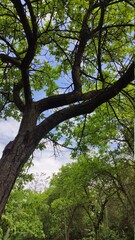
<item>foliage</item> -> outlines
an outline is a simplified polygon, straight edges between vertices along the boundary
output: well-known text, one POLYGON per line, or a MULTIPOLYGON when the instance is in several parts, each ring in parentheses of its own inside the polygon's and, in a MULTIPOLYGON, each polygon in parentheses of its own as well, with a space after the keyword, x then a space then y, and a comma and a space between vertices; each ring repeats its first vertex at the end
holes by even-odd
POLYGON ((59 173, 54 175, 50 183, 49 187, 44 190, 44 192, 38 192, 31 190, 20 189, 15 188, 10 197, 5 213, 2 218, 1 225, 1 239, 16 239, 20 240, 31 239, 40 240, 44 239, 48 240, 53 239, 57 236, 57 239, 78 239, 85 240, 89 239, 112 240, 116 239, 120 240, 133 239, 134 199, 134 163, 131 156, 128 157, 124 155, 126 151, 116 150, 110 151, 103 154, 96 152, 79 156, 77 161, 62 167, 59 173))
POLYGON ((5 209, 6 213, 6 214, 2 216, 1 225, 2 228, 1 239, 5 240, 7 235, 8 235, 7 239, 10 240, 14 239, 19 240, 28 240, 34 239, 38 240, 44 239, 45 236, 42 229, 43 225, 40 219, 38 212, 40 208, 40 204, 42 203, 40 195, 39 196, 37 192, 32 192, 29 190, 19 190, 15 189, 12 193, 9 199, 9 203, 5 209))
MULTIPOLYGON (((123 142, 128 143, 128 147, 133 151, 132 137, 133 121, 133 115, 130 111, 134 109, 134 76, 133 72, 134 66, 133 58, 134 12, 132 0, 103 0, 66 1, 60 0, 41 1, 29 0, 4 0, 0 5, 1 9, 0 16, 1 20, 0 29, 0 118, 4 120, 11 116, 20 122, 20 127, 15 139, 6 146, 0 160, 0 215, 1 215, 17 177, 36 148, 44 149, 48 138, 55 144, 67 136, 63 146, 75 147, 74 157, 81 153, 88 154, 89 146, 96 147, 102 155, 108 149, 114 138, 118 138, 123 151, 128 151, 123 142), (106 121, 106 127, 102 122, 106 121), (106 139, 104 133, 106 131, 106 139)), ((93 234, 98 237, 99 226, 102 221, 104 209, 109 196, 102 192, 102 182, 96 174, 97 181, 95 189, 94 182, 95 173, 92 166, 85 165, 91 168, 90 175, 86 172, 86 177, 73 166, 76 175, 80 176, 81 181, 78 185, 73 175, 71 166, 61 172, 69 172, 70 178, 65 183, 64 176, 58 175, 54 181, 59 184, 59 176, 64 183, 65 194, 60 187, 60 198, 55 198, 49 207, 54 214, 51 220, 55 222, 57 230, 61 220, 61 229, 65 228, 61 234, 65 234, 67 239, 73 230, 74 211, 85 216, 85 222, 93 228, 93 234), (78 204, 85 204, 87 196, 89 202, 94 202, 95 212, 87 206, 83 207, 83 212, 78 209, 78 204), (82 199, 77 195, 76 189, 82 194, 82 199), (93 184, 89 190, 89 180, 93 184), (59 217, 60 211, 65 213, 59 217), (71 180, 72 190, 69 188, 71 180), (95 196, 89 200, 90 195, 95 196), (84 186, 88 195, 84 192, 84 186), (101 198, 103 202, 97 201, 101 198)), ((97 160, 94 155, 91 162, 98 168, 97 160)), ((107 192, 111 192, 110 186, 106 185, 106 180, 104 179, 107 192)), ((56 230, 55 226, 50 231, 53 235, 56 230)), ((123 191, 128 192, 123 186, 123 191)), ((33 229, 33 234, 38 235, 33 229)), ((113 159, 112 153, 109 157, 113 159)), ((108 157, 104 155, 104 160, 108 157)))
MULTIPOLYGON (((34 90, 44 92, 44 96, 50 96, 66 91, 71 91, 72 87, 71 74, 72 68, 75 59, 77 47, 84 44, 81 42, 84 41, 85 48, 82 58, 82 64, 80 72, 82 75, 82 86, 83 92, 96 89, 101 89, 103 85, 108 86, 113 83, 115 79, 121 76, 125 71, 132 61, 133 47, 133 14, 134 10, 130 1, 107 1, 102 4, 97 1, 53 1, 45 2, 27 1, 22 4, 20 0, 18 5, 13 1, 5 1, 1 5, 1 27, 0 31, 1 51, 0 49, 1 68, 0 72, 1 78, 1 84, 0 89, 1 99, 0 103, 2 110, 1 117, 12 116, 17 119, 20 119, 21 115, 18 111, 14 97, 12 93, 16 84, 20 88, 18 93, 23 103, 25 102, 24 97, 24 91, 21 85, 21 73, 20 69, 21 63, 26 58, 27 52, 31 49, 29 36, 33 30, 33 48, 36 47, 31 57, 29 69, 29 78, 31 89, 34 95, 34 90), (82 26, 85 24, 91 35, 87 34, 82 26), (25 12, 26 16, 19 13, 19 6, 25 12), (87 40, 81 39, 81 31, 84 32, 84 36, 87 40), (25 20, 27 23, 25 28, 25 20), (6 24, 10 21, 10 25, 6 24)), ((131 84, 128 88, 132 90, 131 84)))

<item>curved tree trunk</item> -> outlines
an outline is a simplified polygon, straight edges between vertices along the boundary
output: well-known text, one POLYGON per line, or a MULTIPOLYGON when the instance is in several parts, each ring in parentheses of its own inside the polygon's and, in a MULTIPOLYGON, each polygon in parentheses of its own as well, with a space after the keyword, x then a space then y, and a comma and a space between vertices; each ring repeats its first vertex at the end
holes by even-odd
POLYGON ((8 143, 3 152, 3 154, 0 160, 0 217, 8 200, 8 197, 19 174, 22 168, 29 158, 35 149, 38 143, 38 142, 35 136, 35 130, 37 118, 38 115, 35 109, 35 108, 34 104, 30 109, 26 109, 21 122, 19 131, 17 135, 14 140, 8 143))
POLYGON ((29 137, 25 135, 21 135, 21 131, 17 136, 14 141, 10 142, 6 147, 3 152, 3 155, 0 161, 0 216, 2 213, 4 208, 7 201, 9 195, 17 177, 21 170, 24 164, 30 156, 34 150, 35 148, 34 141, 32 141, 29 137), (27 137, 27 141, 26 142, 26 137, 27 137))

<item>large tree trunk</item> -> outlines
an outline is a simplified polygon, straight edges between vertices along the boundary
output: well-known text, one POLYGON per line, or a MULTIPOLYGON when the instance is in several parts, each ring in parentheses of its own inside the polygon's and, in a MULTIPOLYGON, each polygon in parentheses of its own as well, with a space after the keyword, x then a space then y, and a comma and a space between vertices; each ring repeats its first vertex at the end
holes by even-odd
POLYGON ((37 113, 36 113, 34 105, 30 109, 26 109, 25 113, 23 115, 22 122, 21 122, 19 131, 17 135, 14 140, 8 143, 3 152, 3 154, 0 160, 0 217, 8 200, 8 197, 19 174, 22 168, 29 158, 35 149, 38 143, 38 142, 35 136, 35 130, 37 118, 37 113))
POLYGON ((34 150, 35 148, 34 141, 24 134, 21 135, 21 131, 17 136, 14 141, 10 142, 6 147, 3 152, 3 155, 0 161, 0 216, 2 213, 4 208, 7 201, 9 195, 17 177, 21 170, 24 164, 30 156, 34 150))

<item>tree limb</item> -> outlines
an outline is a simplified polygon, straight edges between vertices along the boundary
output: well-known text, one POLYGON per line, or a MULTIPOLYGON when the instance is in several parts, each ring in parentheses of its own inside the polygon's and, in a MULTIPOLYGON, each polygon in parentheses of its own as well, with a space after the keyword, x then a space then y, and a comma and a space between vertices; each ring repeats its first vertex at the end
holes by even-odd
POLYGON ((23 6, 20 0, 11 0, 12 4, 13 3, 18 15, 20 18, 20 20, 23 26, 24 32, 25 30, 26 37, 28 41, 29 45, 31 43, 32 35, 33 35, 31 29, 26 15, 24 11, 23 6))
POLYGON ((15 67, 21 68, 21 64, 20 60, 19 60, 16 58, 9 56, 5 54, 0 54, 0 58, 3 63, 12 63, 10 64, 17 66, 15 67))
POLYGON ((13 100, 15 104, 21 112, 24 112, 24 104, 20 98, 20 92, 23 87, 23 83, 22 79, 19 83, 15 84, 14 83, 13 94, 13 100))
POLYGON ((82 85, 80 79, 80 69, 81 61, 83 56, 84 50, 88 41, 90 38, 90 30, 88 26, 88 21, 91 11, 91 5, 89 2, 89 7, 86 12, 83 19, 82 26, 80 33, 80 40, 79 45, 76 45, 75 53, 75 57, 74 62, 72 69, 72 76, 74 87, 74 91, 82 92, 82 85))
POLYGON ((53 114, 47 118, 41 123, 37 126, 35 130, 36 138, 39 140, 46 134, 56 126, 64 121, 77 116, 93 112, 97 107, 104 103, 109 101, 110 99, 114 97, 124 88, 132 81, 134 80, 134 61, 130 66, 125 74, 116 82, 110 87, 104 89, 104 91, 100 91, 91 99, 80 104, 79 103, 68 107, 58 111, 53 114))
POLYGON ((57 107, 61 107, 65 105, 71 104, 80 101, 85 101, 90 99, 95 96, 99 93, 103 91, 102 89, 100 90, 92 90, 86 93, 82 94, 77 92, 73 92, 65 94, 55 95, 57 96, 51 96, 47 98, 45 98, 36 102, 37 107, 37 111, 38 110, 40 114, 41 113, 46 110, 52 109, 57 107))

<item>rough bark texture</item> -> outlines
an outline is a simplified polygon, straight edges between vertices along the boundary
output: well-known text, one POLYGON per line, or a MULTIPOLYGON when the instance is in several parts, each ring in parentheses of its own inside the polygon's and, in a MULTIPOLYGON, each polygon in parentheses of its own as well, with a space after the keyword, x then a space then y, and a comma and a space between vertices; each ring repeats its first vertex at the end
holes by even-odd
POLYGON ((23 116, 19 131, 17 135, 14 140, 8 143, 3 152, 2 158, 0 160, 0 216, 8 199, 8 197, 11 191, 17 177, 21 170, 23 166, 29 158, 35 149, 37 145, 36 138, 35 140, 34 134, 34 130, 36 122, 37 116, 35 112, 33 107, 31 107, 31 111, 26 111, 23 116))
POLYGON ((29 141, 26 141, 26 135, 21 135, 21 131, 16 137, 14 141, 9 143, 6 147, 3 152, 3 155, 0 161, 0 214, 1 214, 7 201, 9 195, 17 177, 22 168, 24 164, 30 156, 33 151, 35 146, 34 145, 32 141, 31 142, 28 136, 27 140, 29 141))

